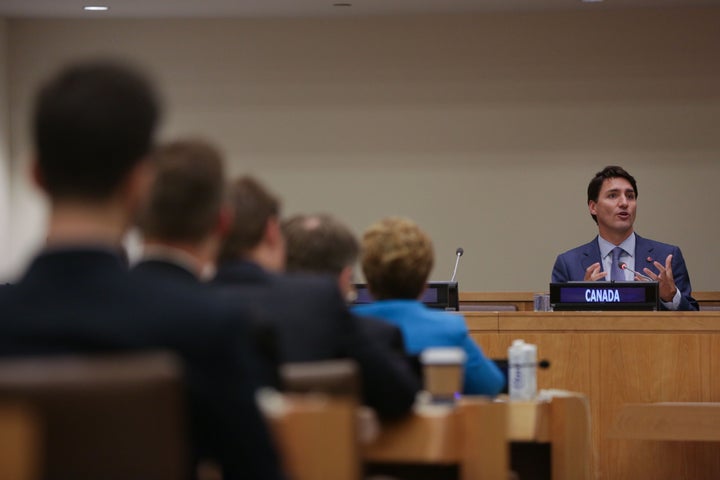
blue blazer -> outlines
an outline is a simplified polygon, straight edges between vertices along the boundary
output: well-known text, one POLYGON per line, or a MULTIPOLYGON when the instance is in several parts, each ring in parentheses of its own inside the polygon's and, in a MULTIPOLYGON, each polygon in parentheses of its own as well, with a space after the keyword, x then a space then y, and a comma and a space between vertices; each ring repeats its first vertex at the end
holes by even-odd
MULTIPOLYGON (((643 238, 636 233, 635 270, 641 272, 646 266, 655 271, 653 262, 657 261, 663 264, 668 255, 673 254, 672 265, 673 275, 676 286, 681 291, 681 299, 678 310, 690 311, 699 309, 697 302, 691 295, 692 291, 688 272, 681 251, 679 247, 643 238)), ((558 255, 553 268, 552 277, 552 282, 583 281, 586 269, 591 265, 598 262, 602 265, 597 237, 588 243, 558 255)), ((661 309, 665 309, 661 302, 661 309)))
POLYGON ((438 347, 455 346, 463 348, 467 355, 465 367, 463 394, 475 394, 494 395, 500 392, 505 384, 505 378, 493 361, 485 357, 478 346, 469 335, 464 318, 460 315, 430 309, 417 300, 382 300, 369 304, 356 306, 353 310, 360 316, 374 316, 384 319, 400 328, 405 339, 405 344, 408 354, 415 355, 419 354, 428 347, 438 347))

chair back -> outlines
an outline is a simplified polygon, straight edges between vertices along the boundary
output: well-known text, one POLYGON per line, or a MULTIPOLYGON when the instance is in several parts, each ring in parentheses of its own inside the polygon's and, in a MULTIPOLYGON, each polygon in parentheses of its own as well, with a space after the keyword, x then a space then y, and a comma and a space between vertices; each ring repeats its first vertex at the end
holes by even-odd
POLYGON ((189 471, 186 441, 185 412, 181 363, 173 355, 162 352, 92 356, 63 356, 1 359, 0 364, 0 401, 25 405, 33 411, 39 422, 41 439, 40 478, 53 479, 101 478, 105 480, 136 478, 159 480, 175 480, 187 478, 189 471))
POLYGON ((0 480, 39 480, 40 435, 39 423, 33 410, 25 405, 14 402, 0 402, 0 480))
POLYGON ((285 364, 279 370, 285 392, 281 394, 265 392, 260 396, 260 407, 268 419, 282 456, 284 469, 293 480, 356 480, 360 478, 361 465, 358 438, 357 398, 359 391, 358 368, 352 360, 325 361, 285 364))
POLYGON ((324 393, 332 396, 358 398, 361 390, 359 376, 358 367, 355 361, 348 359, 324 360, 323 361, 287 363, 280 366, 280 375, 283 391, 297 393, 324 393))

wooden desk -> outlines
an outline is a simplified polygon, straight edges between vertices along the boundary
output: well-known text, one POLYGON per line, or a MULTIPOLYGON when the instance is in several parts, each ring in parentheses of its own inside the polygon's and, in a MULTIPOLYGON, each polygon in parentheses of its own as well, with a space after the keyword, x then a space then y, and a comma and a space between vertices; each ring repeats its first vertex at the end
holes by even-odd
MULTIPOLYGON (((533 311, 533 298, 534 292, 459 292, 459 296, 460 306, 467 305, 510 305, 515 306, 518 311, 533 311)), ((720 306, 720 292, 693 292, 692 294, 701 306, 711 306, 715 307, 720 306)))
POLYGON ((430 405, 418 407, 411 416, 399 421, 382 425, 379 437, 369 444, 364 446, 362 456, 365 461, 382 463, 443 464, 458 464, 461 480, 506 480, 509 467, 509 446, 507 438, 508 409, 506 403, 494 403, 485 398, 468 397, 461 400, 456 407, 430 405))
POLYGON ((513 339, 521 338, 537 345, 539 358, 548 358, 552 364, 549 370, 538 370, 538 389, 558 388, 585 393, 589 399, 592 426, 593 468, 595 478, 612 480, 635 479, 720 479, 720 444, 701 442, 651 442, 626 438, 611 438, 610 433, 616 417, 626 404, 664 402, 720 402, 720 384, 717 380, 720 369, 720 312, 464 312, 472 338, 478 342, 489 357, 504 358, 513 339))
POLYGON ((405 463, 461 463, 461 479, 506 478, 507 460, 504 468, 491 473, 481 468, 470 474, 462 469, 461 456, 477 460, 478 465, 492 463, 494 458, 503 453, 497 451, 497 442, 487 434, 502 421, 506 430, 506 441, 524 441, 552 443, 552 480, 582 480, 591 478, 589 409, 585 397, 575 394, 565 397, 559 397, 543 402, 497 402, 493 404, 497 410, 484 411, 484 417, 476 416, 468 426, 469 418, 463 418, 460 409, 441 408, 419 409, 408 419, 384 427, 379 438, 364 448, 363 456, 366 461, 405 463), (469 425, 475 438, 467 445, 463 445, 462 439, 469 425))

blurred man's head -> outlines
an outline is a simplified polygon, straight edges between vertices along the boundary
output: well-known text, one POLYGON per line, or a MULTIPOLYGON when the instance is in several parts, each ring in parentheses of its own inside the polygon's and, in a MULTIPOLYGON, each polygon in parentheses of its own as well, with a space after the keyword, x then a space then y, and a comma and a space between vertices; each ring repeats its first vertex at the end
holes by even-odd
POLYGON ((182 250, 194 259, 199 270, 212 266, 216 260, 221 240, 226 232, 230 220, 225 199, 225 179, 222 155, 214 146, 202 140, 183 139, 166 144, 156 149, 149 157, 155 170, 155 177, 147 199, 138 217, 138 227, 142 233, 147 250, 170 247, 182 250))
POLYGON ((433 266, 434 259, 433 246, 429 237, 412 220, 396 217, 390 217, 374 224, 365 231, 361 245, 361 265, 372 296, 378 300, 389 299, 418 299, 423 292, 433 266))
POLYGON ((232 212, 232 220, 229 231, 220 252, 220 263, 237 260, 248 260, 257 263, 266 270, 277 272, 285 270, 285 242, 280 229, 280 200, 268 190, 258 181, 251 177, 245 176, 236 180, 230 184, 228 195, 232 212))
POLYGON ((359 243, 350 229, 342 223, 329 215, 323 214, 314 215, 296 215, 285 220, 281 225, 287 246, 287 257, 286 268, 288 272, 306 272, 331 275, 337 278, 343 295, 347 298, 354 292, 353 279, 353 267, 359 255, 359 243))
POLYGON ((53 201, 103 201, 113 196, 150 149, 159 117, 159 105, 153 87, 140 73, 122 64, 103 61, 76 64, 64 69, 43 86, 36 100, 33 121, 33 131, 36 160, 35 178, 53 201))
POLYGON ((146 203, 139 216, 138 224, 145 238, 171 242, 196 243, 202 241, 217 229, 225 198, 225 182, 222 155, 213 145, 201 140, 179 140, 161 146, 154 151, 150 157, 155 169, 155 178, 146 203))

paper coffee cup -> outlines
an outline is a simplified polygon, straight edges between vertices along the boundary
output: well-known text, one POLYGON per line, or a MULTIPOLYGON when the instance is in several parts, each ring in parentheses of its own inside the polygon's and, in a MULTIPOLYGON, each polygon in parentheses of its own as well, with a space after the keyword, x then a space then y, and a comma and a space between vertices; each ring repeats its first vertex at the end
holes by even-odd
POLYGON ((457 392, 462 392, 463 382, 464 364, 466 360, 466 355, 463 349, 455 347, 435 347, 424 350, 421 354, 421 362, 423 366, 424 385, 425 389, 435 398, 452 398, 457 392))

